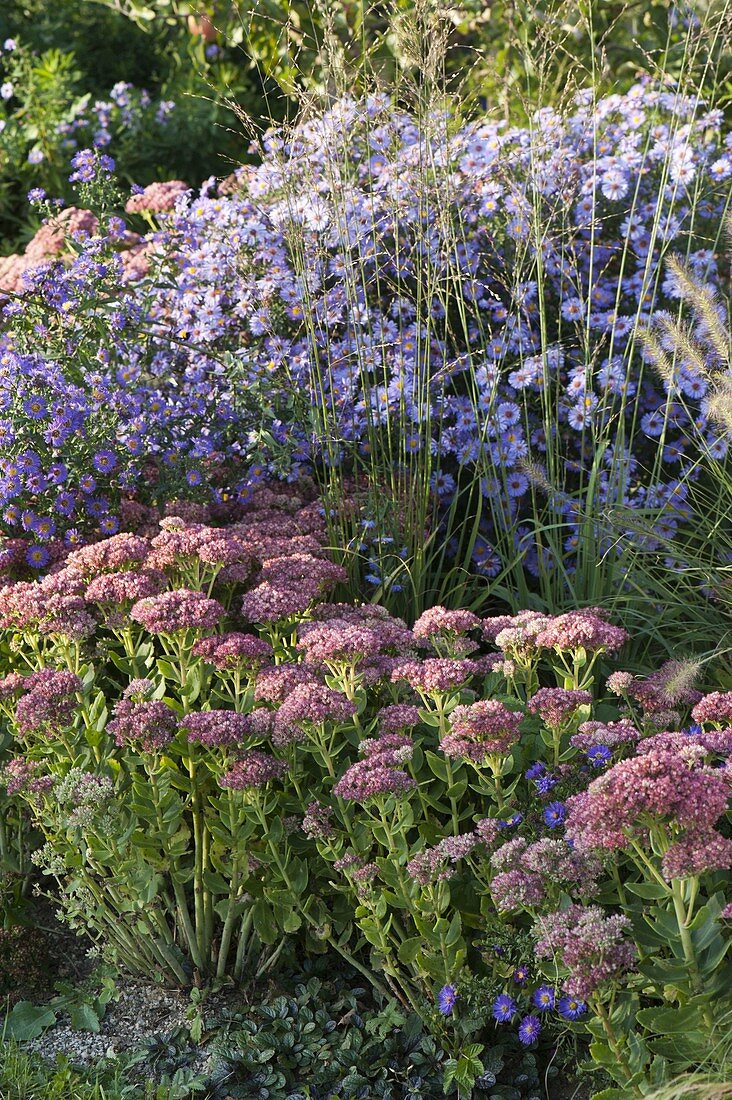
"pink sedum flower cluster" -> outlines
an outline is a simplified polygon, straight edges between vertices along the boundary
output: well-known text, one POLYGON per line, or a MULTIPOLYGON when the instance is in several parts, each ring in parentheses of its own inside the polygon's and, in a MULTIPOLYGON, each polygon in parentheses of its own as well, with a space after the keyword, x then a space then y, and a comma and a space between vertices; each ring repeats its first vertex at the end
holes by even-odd
POLYGON ((306 735, 306 727, 327 722, 345 722, 356 713, 356 706, 343 694, 320 683, 304 684, 293 687, 279 708, 274 719, 273 743, 281 745, 304 739, 306 735))
POLYGON ((430 646, 440 655, 454 657, 464 657, 477 648, 477 643, 469 637, 470 632, 476 632, 481 626, 481 621, 477 615, 467 609, 450 610, 438 605, 422 613, 415 623, 413 629, 414 637, 419 641, 430 646))
POLYGON ((523 716, 523 712, 511 710, 498 700, 482 700, 469 705, 459 705, 450 713, 451 729, 441 742, 442 751, 449 757, 466 758, 477 764, 485 763, 488 756, 503 756, 509 753, 518 740, 523 716))
POLYGON ((605 746, 611 749, 620 745, 633 745, 639 741, 640 734, 631 721, 623 718, 617 721, 611 721, 603 722, 595 720, 589 720, 580 724, 577 731, 570 739, 570 745, 585 750, 598 746, 605 746))
POLYGON ((192 654, 200 658, 220 671, 242 669, 249 672, 256 670, 263 665, 271 663, 273 652, 271 644, 255 635, 236 632, 230 632, 199 639, 192 648, 192 654))
POLYGON ((435 882, 450 880, 456 872, 458 863, 461 859, 470 854, 481 841, 475 832, 444 838, 433 847, 424 849, 408 862, 406 868, 408 874, 417 884, 425 886, 435 882))
POLYGON ((253 730, 250 716, 227 710, 210 710, 187 714, 181 719, 180 727, 190 742, 200 744, 210 748, 240 746, 253 730))
POLYGON ((262 788, 272 781, 283 777, 287 771, 286 763, 267 753, 256 750, 252 750, 245 753, 224 773, 220 776, 218 781, 221 788, 241 791, 262 788))
POLYGON ((568 798, 566 832, 579 849, 629 850, 634 843, 647 847, 649 828, 656 826, 661 836, 670 840, 662 860, 662 873, 669 879, 732 866, 732 841, 722 837, 714 827, 727 809, 730 796, 730 785, 724 773, 704 763, 705 749, 690 740, 686 752, 679 751, 677 742, 655 744, 650 750, 618 763, 590 783, 587 789, 568 798))
POLYGON ((593 608, 575 611, 555 617, 537 634, 535 640, 537 647, 557 650, 562 652, 582 649, 592 652, 602 651, 614 652, 621 648, 629 636, 626 631, 608 622, 606 614, 602 609, 593 608))
POLYGON ((411 758, 412 746, 409 738, 395 734, 390 734, 365 743, 365 757, 351 765, 333 788, 334 795, 345 800, 364 804, 376 798, 405 793, 416 788, 416 780, 401 767, 411 758))
POLYGON ((133 698, 122 698, 114 708, 114 718, 108 725, 108 731, 114 736, 117 746, 139 748, 146 752, 153 753, 164 750, 175 738, 178 727, 177 714, 161 700, 149 700, 136 702, 133 698))
POLYGON ((403 680, 420 693, 427 695, 448 693, 459 688, 474 676, 479 668, 478 664, 470 658, 459 659, 445 658, 429 658, 423 661, 411 660, 397 663, 391 673, 391 680, 394 684, 403 680))
POLYGON ((706 695, 697 702, 692 711, 693 722, 723 725, 732 725, 732 692, 721 692, 715 691, 706 695))
POLYGON ((625 938, 630 928, 630 920, 621 914, 606 916, 599 906, 571 906, 538 919, 533 929, 537 938, 536 953, 538 958, 556 957, 570 973, 561 986, 570 996, 587 999, 607 984, 621 981, 634 966, 636 959, 636 947, 625 938))
POLYGON ((582 706, 588 706, 593 702, 591 692, 580 690, 567 690, 559 688, 541 688, 528 700, 527 708, 530 713, 539 715, 546 725, 552 728, 559 728, 569 719, 571 719, 582 706))
POLYGON ((144 598, 133 605, 129 616, 152 634, 175 634, 183 631, 199 629, 206 630, 214 628, 224 617, 226 613, 224 607, 216 600, 204 596, 199 592, 186 589, 175 589, 155 596, 144 598))
POLYGON ((594 855, 575 850, 563 839, 543 838, 530 845, 523 837, 515 837, 494 851, 491 857, 491 866, 496 873, 491 882, 491 893, 496 907, 503 911, 515 911, 523 907, 530 908, 541 906, 557 890, 583 897, 592 896, 602 869, 601 863, 594 855))
POLYGON ((18 733, 23 737, 33 734, 40 733, 51 737, 72 722, 77 703, 77 695, 82 686, 80 679, 71 672, 42 669, 23 678, 20 688, 22 695, 16 704, 15 717, 18 733))
POLYGON ((588 608, 552 617, 533 611, 523 611, 514 616, 501 616, 484 619, 482 623, 484 637, 510 656, 524 658, 532 656, 544 648, 567 653, 581 649, 590 652, 616 652, 629 637, 625 631, 609 623, 604 609, 588 608))

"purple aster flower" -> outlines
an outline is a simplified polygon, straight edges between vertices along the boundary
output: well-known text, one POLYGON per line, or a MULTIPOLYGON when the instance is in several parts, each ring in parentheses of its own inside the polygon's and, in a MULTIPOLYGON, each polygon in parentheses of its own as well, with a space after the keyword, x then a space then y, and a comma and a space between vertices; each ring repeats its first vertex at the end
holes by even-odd
POLYGON ((507 994, 500 994, 493 1003, 492 1014, 494 1019, 499 1022, 506 1022, 512 1019, 518 1009, 516 1002, 507 994))
POLYGON ((565 804, 561 802, 553 802, 548 804, 543 813, 543 819, 546 825, 551 828, 555 828, 561 825, 565 821, 567 812, 565 804))
POLYGON ((454 985, 448 984, 441 989, 438 994, 437 1001, 438 1009, 442 1015, 447 1016, 452 1015, 457 999, 457 990, 454 985))
POLYGON ((119 520, 115 515, 105 515, 100 519, 99 528, 100 531, 103 535, 108 536, 115 534, 119 529, 120 525, 119 520))
POLYGON ((63 491, 56 496, 53 505, 56 511, 63 516, 69 516, 73 514, 75 502, 74 494, 63 491))
POLYGON ((571 996, 562 996, 558 1002, 557 1009, 560 1015, 566 1019, 571 1020, 576 1020, 586 1013, 587 1007, 585 1002, 571 996))
POLYGON ((25 412, 32 420, 42 420, 46 415, 48 406, 46 400, 42 397, 38 395, 33 395, 23 401, 22 405, 25 412))
POLYGON ((589 749, 586 754, 587 760, 593 767, 598 768, 603 767, 612 761, 612 752, 606 745, 598 745, 589 749))
POLYGON ((514 971, 512 976, 514 982, 521 985, 525 984, 529 977, 529 969, 525 966, 519 966, 514 971))
POLYGON ((539 1011, 547 1011, 554 1008, 556 999, 554 989, 550 986, 544 985, 537 988, 532 995, 532 1002, 539 1011))
POLYGON ((48 562, 50 558, 48 550, 39 544, 35 544, 30 546, 26 552, 25 557, 28 564, 34 568, 43 568, 48 562))
POLYGON ((53 520, 49 517, 36 517, 31 524, 31 529, 38 538, 44 541, 51 538, 55 532, 56 526, 53 520))
POLYGON ((117 460, 116 456, 112 451, 106 450, 101 450, 94 455, 93 460, 93 464, 96 470, 103 473, 113 470, 117 464, 117 460))
POLYGON ((523 1018, 518 1029, 518 1036, 523 1045, 531 1045, 538 1037, 541 1031, 541 1023, 539 1017, 535 1015, 530 1015, 523 1018))

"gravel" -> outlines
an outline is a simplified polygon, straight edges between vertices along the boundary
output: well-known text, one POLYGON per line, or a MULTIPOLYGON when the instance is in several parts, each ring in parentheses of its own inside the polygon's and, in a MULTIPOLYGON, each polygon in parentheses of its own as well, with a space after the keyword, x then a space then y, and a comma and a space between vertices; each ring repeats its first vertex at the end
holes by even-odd
POLYGON ((122 978, 118 986, 119 1000, 110 1002, 100 1025, 99 1033, 72 1030, 67 1016, 60 1016, 58 1023, 39 1037, 24 1044, 25 1049, 36 1052, 52 1061, 58 1053, 64 1053, 74 1064, 89 1065, 103 1058, 113 1058, 140 1048, 157 1036, 164 1038, 176 1030, 187 1026, 186 1011, 190 1003, 185 994, 172 991, 131 978, 122 978))

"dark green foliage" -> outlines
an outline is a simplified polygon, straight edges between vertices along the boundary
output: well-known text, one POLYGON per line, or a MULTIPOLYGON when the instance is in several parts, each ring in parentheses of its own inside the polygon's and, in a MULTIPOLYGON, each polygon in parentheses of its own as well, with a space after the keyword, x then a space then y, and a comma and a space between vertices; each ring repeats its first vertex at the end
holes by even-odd
POLYGON ((0 996, 7 999, 12 1005, 23 996, 31 995, 40 991, 47 987, 49 976, 49 960, 47 935, 38 928, 17 925, 6 929, 0 929, 0 996))
MULTIPOLYGON (((273 994, 243 1011, 232 1013, 213 1045, 215 1065, 211 1080, 220 1083, 218 1095, 244 1100, 434 1100, 443 1096, 443 1076, 449 1058, 426 1032, 417 1017, 404 1011, 396 1001, 375 1004, 372 993, 354 983, 354 976, 342 970, 334 974, 331 958, 306 964, 301 973, 282 978, 273 994)), ((478 1100, 484 1097, 521 1100, 539 1095, 539 1079, 535 1056, 524 1052, 516 1041, 510 1038, 483 1052, 484 1072, 472 1095, 478 1100)))

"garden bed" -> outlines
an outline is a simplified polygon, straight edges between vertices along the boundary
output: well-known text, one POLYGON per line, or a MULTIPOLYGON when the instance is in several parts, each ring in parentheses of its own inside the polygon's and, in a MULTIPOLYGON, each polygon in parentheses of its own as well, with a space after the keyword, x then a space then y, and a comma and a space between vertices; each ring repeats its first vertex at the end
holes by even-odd
MULTIPOLYGON (((730 660, 732 302, 723 234, 732 210, 727 31, 717 9, 683 14, 652 3, 632 35, 645 71, 600 72, 599 58, 622 56, 568 0, 565 23, 539 8, 525 16, 540 40, 560 23, 570 37, 520 73, 510 50, 495 57, 526 95, 519 108, 500 80, 459 98, 451 53, 504 26, 502 4, 491 7, 490 31, 470 12, 451 24, 430 0, 323 21, 292 0, 283 38, 233 24, 234 13, 134 0, 126 11, 159 42, 182 42, 216 88, 209 112, 167 98, 169 88, 201 84, 176 54, 150 69, 154 95, 119 79, 105 98, 71 96, 89 70, 9 36, 0 50, 0 171, 33 186, 0 199, 0 224, 18 222, 0 265, 0 984, 6 999, 0 1094, 120 1100, 437 1100, 668 1100, 729 1094, 732 998, 732 674, 730 660), (204 179, 215 136, 185 144, 177 120, 195 132, 224 109, 223 86, 262 96, 274 80, 308 87, 296 112, 281 101, 268 128, 247 117, 249 163, 204 179), (580 57, 583 26, 591 44, 585 83, 547 101, 568 56, 580 57), (227 33, 245 45, 251 67, 230 73, 227 33)), ((46 12, 30 38, 42 44, 54 25, 46 12)))

